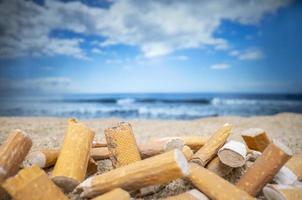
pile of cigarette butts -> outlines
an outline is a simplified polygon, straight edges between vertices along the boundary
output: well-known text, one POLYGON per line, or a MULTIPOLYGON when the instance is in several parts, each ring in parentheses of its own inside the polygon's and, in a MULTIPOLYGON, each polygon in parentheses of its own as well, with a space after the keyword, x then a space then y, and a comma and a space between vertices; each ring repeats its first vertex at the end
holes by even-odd
POLYGON ((254 128, 243 131, 241 135, 244 143, 228 139, 232 131, 232 125, 226 124, 210 136, 183 136, 152 139, 144 144, 137 144, 131 125, 125 122, 118 123, 116 126, 105 129, 104 134, 106 140, 94 140, 95 133, 84 124, 74 119, 69 119, 66 134, 60 149, 38 149, 30 151, 32 144, 31 138, 21 130, 14 130, 0 147, 0 199, 29 200, 65 200, 70 193, 78 195, 82 199, 105 200, 111 199, 116 200, 126 200, 139 196, 143 199, 149 190, 156 190, 161 184, 165 184, 177 179, 181 178, 191 183, 195 188, 174 196, 170 196, 164 199, 171 200, 205 200, 209 199, 218 200, 244 200, 255 199, 260 194, 269 200, 302 200, 302 153, 293 154, 289 148, 279 141, 270 139, 264 130, 258 128, 254 128), (230 182, 223 178, 235 168, 245 166, 248 162, 253 163, 247 167, 245 172, 234 185, 230 182), (100 172, 96 162, 105 159, 111 160, 113 169, 105 172, 100 172), (50 174, 45 173, 45 169, 52 169, 50 174))

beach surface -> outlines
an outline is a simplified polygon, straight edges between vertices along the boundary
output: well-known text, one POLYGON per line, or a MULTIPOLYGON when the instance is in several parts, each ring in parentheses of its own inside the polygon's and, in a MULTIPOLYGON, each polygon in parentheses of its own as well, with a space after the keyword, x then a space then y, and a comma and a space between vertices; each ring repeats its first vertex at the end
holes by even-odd
MULTIPOLYGON (((302 114, 283 113, 272 116, 243 117, 231 116, 227 116, 189 120, 147 120, 139 119, 127 120, 132 126, 138 143, 143 143, 153 138, 172 136, 195 135, 211 135, 220 127, 227 123, 234 125, 233 133, 230 138, 235 140, 242 141, 240 134, 245 130, 249 128, 261 128, 265 130, 271 139, 277 139, 288 145, 294 153, 302 151, 302 114)), ((18 128, 26 132, 32 138, 33 142, 32 150, 39 148, 50 147, 59 147, 63 140, 67 125, 67 118, 37 117, 0 117, 0 143, 3 142, 11 131, 18 128)), ((96 139, 104 139, 104 129, 113 125, 118 122, 123 121, 122 119, 114 118, 109 118, 105 119, 92 119, 78 120, 84 123, 96 132, 96 139)), ((144 199, 155 199, 180 193, 191 187, 185 180, 178 180, 164 186, 161 191, 144 199)), ((111 168, 106 161, 102 161, 98 163, 101 171, 105 171, 111 168)), ((79 199, 74 196, 69 196, 73 199, 79 199)))
MULTIPOLYGON (((211 135, 220 127, 226 123, 234 125, 233 133, 230 138, 242 141, 240 135, 245 129, 252 128, 261 128, 266 131, 269 136, 273 139, 278 139, 286 144, 295 152, 302 150, 302 114, 283 113, 278 115, 270 116, 245 117, 229 116, 206 118, 191 120, 143 120, 141 119, 127 120, 132 125, 136 138, 138 142, 145 142, 152 138, 172 136, 193 135, 211 135)), ((30 135, 33 141, 33 148, 48 147, 58 147, 62 143, 67 126, 67 118, 37 117, 0 117, 0 142, 3 142, 11 131, 18 128, 24 131, 30 135)), ((104 139, 104 129, 124 120, 116 118, 110 118, 106 119, 95 119, 79 120, 96 132, 96 139, 104 139)))

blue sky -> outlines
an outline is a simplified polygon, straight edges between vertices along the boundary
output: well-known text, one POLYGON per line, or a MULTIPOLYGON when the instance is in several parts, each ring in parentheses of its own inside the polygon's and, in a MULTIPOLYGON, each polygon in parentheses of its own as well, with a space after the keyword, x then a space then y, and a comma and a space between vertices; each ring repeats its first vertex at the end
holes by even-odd
POLYGON ((297 1, 277 0, 254 1, 256 0, 202 1, 137 1, 133 0, 91 1, 29 1, 5 0, 0 2, 0 63, 0 90, 13 92, 74 93, 154 92, 225 92, 298 93, 302 92, 302 3, 297 1))

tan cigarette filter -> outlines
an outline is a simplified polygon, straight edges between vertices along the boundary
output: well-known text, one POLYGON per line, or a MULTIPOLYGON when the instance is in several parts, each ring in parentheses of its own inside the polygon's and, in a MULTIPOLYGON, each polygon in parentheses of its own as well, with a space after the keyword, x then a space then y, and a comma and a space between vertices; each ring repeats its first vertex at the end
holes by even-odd
POLYGON ((168 182, 175 179, 183 177, 188 175, 188 167, 186 158, 180 150, 176 149, 162 154, 139 161, 133 163, 104 173, 87 179, 76 188, 76 191, 81 193, 81 197, 86 198, 90 198, 103 193, 119 187, 128 191, 136 190, 144 187, 152 185, 156 185, 168 182))
POLYGON ((47 200, 51 199, 58 200, 68 200, 58 187, 50 180, 46 173, 37 166, 32 167, 23 169, 15 176, 6 180, 2 185, 5 190, 12 196, 14 200, 47 200))
POLYGON ((29 153, 23 162, 23 167, 30 167, 34 165, 36 165, 41 168, 47 168, 55 165, 56 162, 60 151, 59 149, 43 149, 41 150, 36 150, 32 152, 29 153))
POLYGON ((302 198, 302 187, 286 185, 277 185, 267 184, 263 189, 264 196, 265 196, 267 200, 301 200, 302 198))
POLYGON ((184 145, 186 145, 190 147, 194 152, 198 151, 200 148, 204 146, 209 139, 211 137, 207 136, 181 136, 183 137, 179 137, 184 141, 184 145))
POLYGON ((96 173, 97 173, 98 169, 98 166, 96 162, 93 158, 90 158, 88 162, 87 170, 86 175, 86 176, 90 176, 96 173))
POLYGON ((265 185, 271 181, 285 163, 289 160, 292 155, 292 153, 290 149, 282 143, 275 140, 263 151, 262 155, 255 161, 255 162, 239 180, 236 185, 240 188, 244 190, 252 196, 256 196, 262 189, 265 185))
POLYGON ((190 163, 189 166, 189 179, 193 184, 196 187, 201 191, 208 197, 211 199, 216 200, 256 200, 256 199, 249 195, 249 194, 242 190, 225 180, 214 173, 195 163, 190 163))
POLYGON ((226 165, 234 168, 243 166, 245 164, 246 160, 247 151, 246 146, 242 143, 237 141, 231 140, 230 139, 218 152, 218 156, 221 162, 226 165))
POLYGON ((199 191, 195 189, 193 189, 188 191, 175 196, 173 196, 163 199, 166 200, 209 200, 209 198, 199 191))
POLYGON ((202 166, 204 166, 216 155, 218 151, 224 144, 231 133, 232 128, 233 127, 227 124, 225 126, 217 130, 215 134, 207 141, 205 145, 198 150, 193 156, 191 160, 193 162, 198 164, 202 166))
POLYGON ((107 147, 107 142, 104 140, 94 140, 92 143, 92 148, 105 147, 107 147))
POLYGON ((186 145, 188 146, 195 152, 201 148, 207 142, 210 137, 208 136, 179 136, 175 137, 165 137, 158 140, 162 140, 177 139, 178 139, 182 140, 184 145, 186 145))
POLYGON ((297 177, 299 181, 302 181, 302 152, 301 152, 297 154, 294 154, 292 158, 287 162, 285 166, 293 172, 297 177))
POLYGON ((213 158, 206 166, 207 169, 213 172, 218 175, 218 176, 223 177, 231 173, 231 172, 233 168, 226 165, 221 162, 218 156, 217 156, 213 158))
POLYGON ((190 161, 193 156, 194 153, 193 152, 190 147, 189 147, 185 145, 182 149, 182 151, 185 156, 188 162, 189 161, 190 161))
POLYGON ((28 153, 32 145, 32 142, 29 136, 22 131, 18 129, 17 129, 10 133, 9 135, 5 142, 0 146, 0 184, 7 178, 11 176, 16 174, 19 169, 19 165, 21 164, 28 153))
MULTIPOLYGON (((60 151, 59 149, 45 149, 41 150, 36 150, 28 154, 28 155, 24 161, 23 163, 23 167, 32 167, 30 166, 36 165, 41 168, 47 168, 55 165, 56 162, 60 151)), ((91 153, 93 156, 89 159, 87 171, 87 174, 92 174, 97 172, 97 164, 93 158, 94 157, 95 157, 99 158, 100 157, 98 153, 91 153)), ((92 152, 95 150, 94 152, 98 152, 98 149, 100 148, 92 148, 91 151, 92 152)), ((107 148, 107 158, 109 158, 109 153, 107 148)))
POLYGON ((184 145, 183 140, 182 140, 178 138, 163 138, 156 140, 152 140, 145 144, 140 145, 138 146, 139 148, 140 154, 142 158, 146 158, 154 156, 171 150, 176 149, 182 149, 184 145))
POLYGON ((93 200, 130 200, 130 196, 128 192, 120 188, 117 188, 113 190, 102 195, 92 199, 93 200))
POLYGON ((60 153, 52 173, 52 180, 66 192, 71 192, 78 184, 84 180, 86 173, 87 169, 88 161, 90 157, 90 151, 93 139, 95 133, 83 124, 78 122, 74 119, 70 119, 68 122, 68 127, 60 153))
POLYGON ((243 132, 242 137, 249 149, 258 151, 263 152, 266 147, 270 144, 270 140, 267 135, 265 131, 259 128, 252 128, 243 132))
POLYGON ((137 161, 141 160, 140 154, 137 145, 132 129, 131 125, 128 123, 122 122, 117 125, 117 126, 110 128, 105 129, 105 133, 108 149, 110 153, 110 158, 114 167, 119 167, 124 166, 137 161))
POLYGON ((90 156, 95 160, 100 160, 109 159, 110 155, 110 153, 107 147, 98 147, 96 148, 92 148, 90 152, 90 156))

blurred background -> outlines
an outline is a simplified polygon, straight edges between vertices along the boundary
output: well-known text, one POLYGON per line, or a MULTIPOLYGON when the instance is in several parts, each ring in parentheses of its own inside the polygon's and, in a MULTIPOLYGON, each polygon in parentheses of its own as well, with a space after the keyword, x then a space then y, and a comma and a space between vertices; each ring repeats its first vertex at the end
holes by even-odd
POLYGON ((0 0, 0 116, 50 116, 88 118, 105 118, 110 117, 160 119, 192 119, 211 116, 232 115, 246 116, 269 115, 285 112, 302 113, 302 2, 286 0, 229 0, 225 1, 215 0, 186 1, 176 0, 100 0, 70 1, 44 0, 28 1, 22 0, 0 0))

